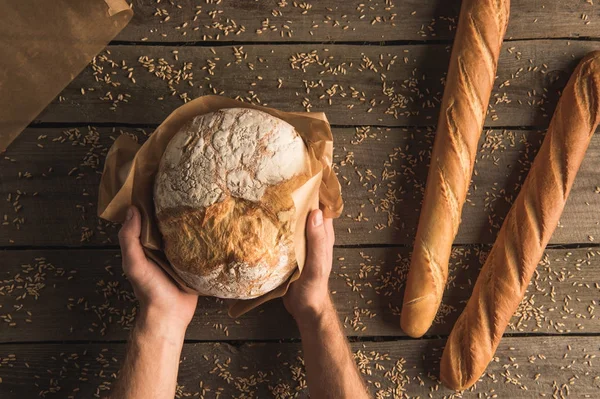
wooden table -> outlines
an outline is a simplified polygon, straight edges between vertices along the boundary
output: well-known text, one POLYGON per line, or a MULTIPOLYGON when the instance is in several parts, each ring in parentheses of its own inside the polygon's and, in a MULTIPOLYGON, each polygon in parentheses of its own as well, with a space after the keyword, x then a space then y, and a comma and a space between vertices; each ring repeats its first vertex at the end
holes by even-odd
MULTIPOLYGON (((408 339, 399 328, 399 313, 449 55, 460 1, 385 0, 337 1, 135 1, 135 20, 59 95, 0 159, 0 231, 1 261, 0 282, 0 398, 67 397, 87 398, 105 395, 114 380, 136 310, 134 297, 121 271, 115 226, 96 218, 96 197, 104 157, 114 138, 127 133, 143 141, 170 112, 186 100, 212 92, 289 111, 325 111, 332 124, 336 141, 335 158, 347 209, 336 223, 337 237, 331 291, 362 372, 376 397, 448 397, 453 394, 438 383, 439 359, 446 338, 468 298, 481 265, 537 151, 561 90, 578 60, 589 51, 600 48, 597 0, 513 0, 510 22, 469 195, 453 251, 449 283, 438 320, 424 339, 408 339)), ((484 377, 464 398, 600 397, 600 320, 593 311, 600 298, 600 174, 600 140, 594 137, 560 222, 533 281, 484 377)), ((298 333, 280 301, 274 301, 235 320, 228 318, 223 302, 203 297, 187 334, 179 376, 179 397, 307 397, 298 333)))

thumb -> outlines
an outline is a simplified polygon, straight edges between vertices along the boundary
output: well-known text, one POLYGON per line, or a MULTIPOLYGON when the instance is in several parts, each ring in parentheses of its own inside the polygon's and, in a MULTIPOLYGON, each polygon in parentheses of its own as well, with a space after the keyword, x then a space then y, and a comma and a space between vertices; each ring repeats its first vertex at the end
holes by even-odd
POLYGON ((126 219, 121 228, 118 235, 121 248, 124 268, 127 268, 134 264, 145 260, 145 256, 140 242, 141 226, 141 216, 138 210, 132 205, 127 211, 126 219))
POLYGON ((307 255, 305 268, 310 275, 318 274, 318 269, 320 268, 327 255, 327 235, 324 223, 323 222, 323 215, 321 210, 317 209, 311 212, 309 216, 306 230, 307 238, 307 255))

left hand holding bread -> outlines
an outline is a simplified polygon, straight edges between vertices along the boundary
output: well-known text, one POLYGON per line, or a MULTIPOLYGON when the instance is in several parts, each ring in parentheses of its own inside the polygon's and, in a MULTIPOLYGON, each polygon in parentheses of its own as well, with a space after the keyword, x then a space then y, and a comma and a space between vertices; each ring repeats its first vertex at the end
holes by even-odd
POLYGON ((119 240, 121 248, 123 269, 133 288, 135 294, 140 304, 140 322, 165 326, 167 330, 171 330, 179 333, 184 332, 192 319, 196 308, 198 295, 184 292, 178 286, 158 265, 146 257, 140 242, 141 224, 141 215, 135 207, 130 207, 125 221, 119 233, 119 240))

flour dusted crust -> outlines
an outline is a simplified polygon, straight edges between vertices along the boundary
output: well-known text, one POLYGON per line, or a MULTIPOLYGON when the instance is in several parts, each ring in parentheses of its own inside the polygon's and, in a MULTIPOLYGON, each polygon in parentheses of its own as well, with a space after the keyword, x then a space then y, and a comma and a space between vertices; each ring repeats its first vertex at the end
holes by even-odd
POLYGON ((286 122, 261 111, 243 108, 231 108, 196 117, 188 123, 172 138, 163 155, 155 181, 154 200, 158 222, 163 238, 165 252, 175 271, 188 285, 202 294, 226 298, 250 299, 271 291, 285 281, 296 267, 293 240, 295 211, 291 193, 308 180, 308 154, 305 144, 293 127, 286 122))

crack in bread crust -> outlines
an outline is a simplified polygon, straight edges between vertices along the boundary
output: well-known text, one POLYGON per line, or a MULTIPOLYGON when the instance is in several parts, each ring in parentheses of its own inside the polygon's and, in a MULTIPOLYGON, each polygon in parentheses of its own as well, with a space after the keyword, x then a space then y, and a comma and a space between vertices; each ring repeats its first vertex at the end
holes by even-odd
POLYGON ((485 39, 479 27, 479 25, 474 19, 473 15, 469 15, 469 25, 472 30, 473 34, 472 36, 476 44, 476 48, 480 50, 482 57, 486 64, 486 71, 488 74, 488 78, 492 84, 494 79, 495 74, 496 66, 497 61, 495 56, 490 47, 490 43, 485 39))
POLYGON ((423 249, 426 254, 425 258, 430 266, 430 268, 433 284, 435 288, 436 294, 436 298, 440 298, 443 291, 445 282, 445 273, 440 265, 433 256, 432 252, 424 242, 423 244, 423 249))
MULTIPOLYGON (((460 222, 460 213, 459 202, 457 197, 455 193, 445 176, 444 170, 439 166, 439 172, 440 184, 441 192, 449 211, 451 219, 453 223, 453 234, 456 235, 460 222)), ((423 240, 423 245, 429 255, 431 253, 426 246, 427 245, 423 240)))
MULTIPOLYGON (((456 156, 456 161, 460 164, 461 168, 462 178, 465 183, 463 187, 458 187, 463 191, 465 196, 467 191, 471 173, 471 157, 469 148, 459 128, 456 124, 456 118, 454 114, 454 102, 450 99, 450 104, 447 109, 446 113, 446 117, 448 133, 448 137, 451 144, 451 148, 456 156)), ((441 169, 441 165, 437 166, 441 169)), ((458 195, 454 195, 458 198, 458 195)))

